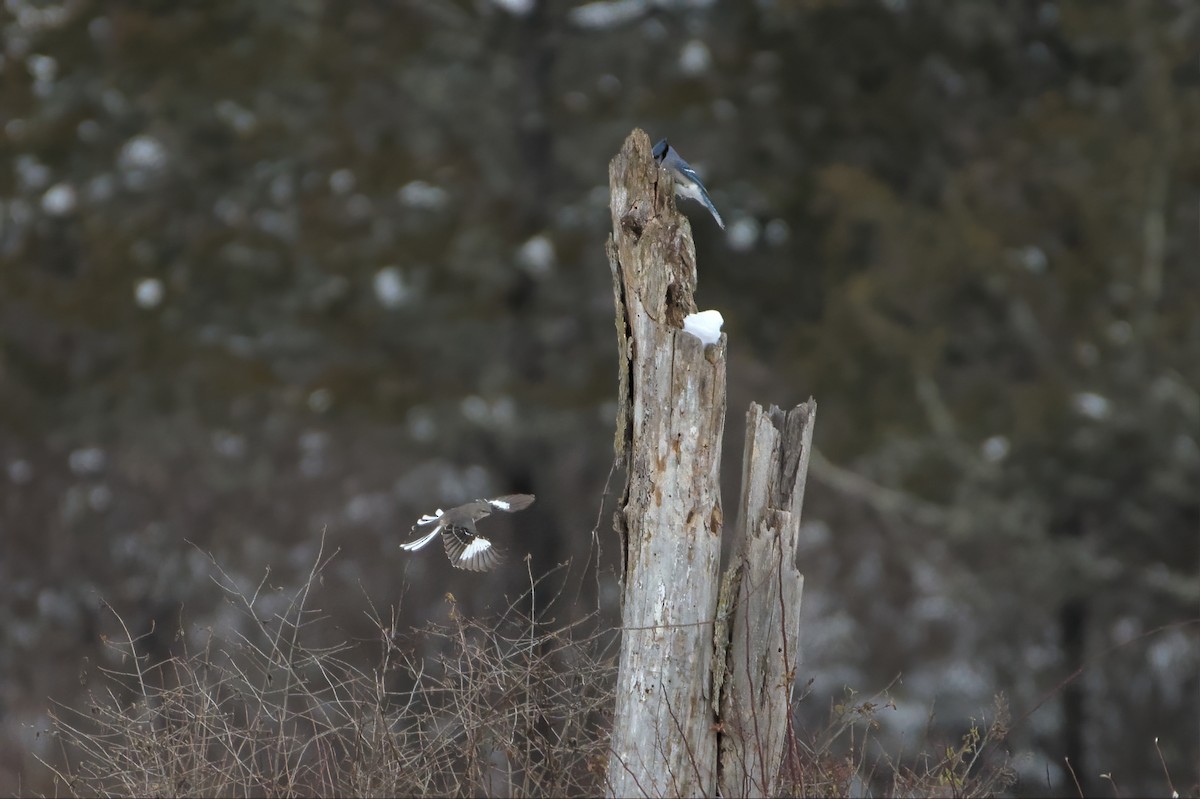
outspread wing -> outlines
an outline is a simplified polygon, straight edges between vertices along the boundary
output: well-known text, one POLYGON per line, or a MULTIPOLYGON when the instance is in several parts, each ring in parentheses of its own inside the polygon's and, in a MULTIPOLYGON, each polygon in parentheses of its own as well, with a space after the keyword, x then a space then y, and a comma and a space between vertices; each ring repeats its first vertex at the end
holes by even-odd
POLYGON ((524 509, 533 503, 535 496, 526 494, 513 494, 486 500, 484 500, 493 511, 515 512, 524 509))
POLYGON ((442 528, 442 535, 445 548, 448 557, 454 567, 477 572, 488 571, 503 559, 490 540, 476 534, 464 527, 455 525, 449 525, 442 528))

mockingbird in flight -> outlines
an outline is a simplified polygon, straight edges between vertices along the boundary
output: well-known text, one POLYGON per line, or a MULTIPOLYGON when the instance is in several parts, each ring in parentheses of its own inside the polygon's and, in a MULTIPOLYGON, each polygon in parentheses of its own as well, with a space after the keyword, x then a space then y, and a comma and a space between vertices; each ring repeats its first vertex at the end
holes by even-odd
POLYGON ((426 546, 440 533, 451 564, 457 568, 480 572, 490 570, 502 559, 490 540, 478 534, 475 525, 477 521, 497 511, 514 512, 528 507, 536 498, 531 494, 513 494, 490 499, 480 499, 445 511, 438 509, 435 513, 422 516, 412 528, 414 532, 428 531, 419 538, 400 545, 405 551, 416 551, 426 546))

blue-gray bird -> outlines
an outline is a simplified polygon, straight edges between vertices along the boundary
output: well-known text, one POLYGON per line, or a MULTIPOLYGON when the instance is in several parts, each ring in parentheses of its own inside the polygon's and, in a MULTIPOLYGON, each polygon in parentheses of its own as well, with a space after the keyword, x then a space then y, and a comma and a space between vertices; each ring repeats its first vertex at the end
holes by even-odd
POLYGON ((707 191, 695 171, 664 138, 654 146, 652 154, 656 162, 663 168, 670 172, 674 180, 675 191, 678 196, 698 201, 708 209, 720 227, 724 230, 723 220, 713 204, 707 191))

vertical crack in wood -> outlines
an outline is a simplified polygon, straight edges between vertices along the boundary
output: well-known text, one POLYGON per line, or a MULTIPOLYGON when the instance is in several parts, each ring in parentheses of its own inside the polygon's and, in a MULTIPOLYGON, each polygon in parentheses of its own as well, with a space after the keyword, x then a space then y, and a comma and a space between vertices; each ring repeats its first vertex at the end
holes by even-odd
MULTIPOLYGON (((631 419, 633 410, 632 355, 632 341, 623 275, 620 267, 617 246, 614 239, 610 236, 606 248, 613 279, 615 322, 618 340, 618 387, 614 442, 614 467, 620 467, 626 476, 629 474, 632 430, 631 419)), ((628 503, 629 482, 627 476, 612 521, 619 538, 621 555, 619 579, 623 586, 628 566, 628 528, 623 511, 628 503)))

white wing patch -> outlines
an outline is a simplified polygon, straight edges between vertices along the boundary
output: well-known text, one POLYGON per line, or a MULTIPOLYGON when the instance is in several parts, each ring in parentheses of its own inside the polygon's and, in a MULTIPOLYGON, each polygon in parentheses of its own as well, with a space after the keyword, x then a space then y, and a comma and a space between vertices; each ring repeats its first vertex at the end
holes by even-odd
POLYGON ((452 565, 456 568, 479 572, 489 570, 501 561, 500 555, 488 539, 480 537, 464 527, 454 526, 445 526, 441 528, 446 552, 452 565))
POLYGON ((489 540, 482 537, 475 537, 467 546, 458 559, 461 562, 467 562, 492 548, 492 544, 489 540))
POLYGON ((494 511, 513 512, 521 510, 529 506, 535 499, 533 495, 521 494, 514 494, 483 500, 494 511))

